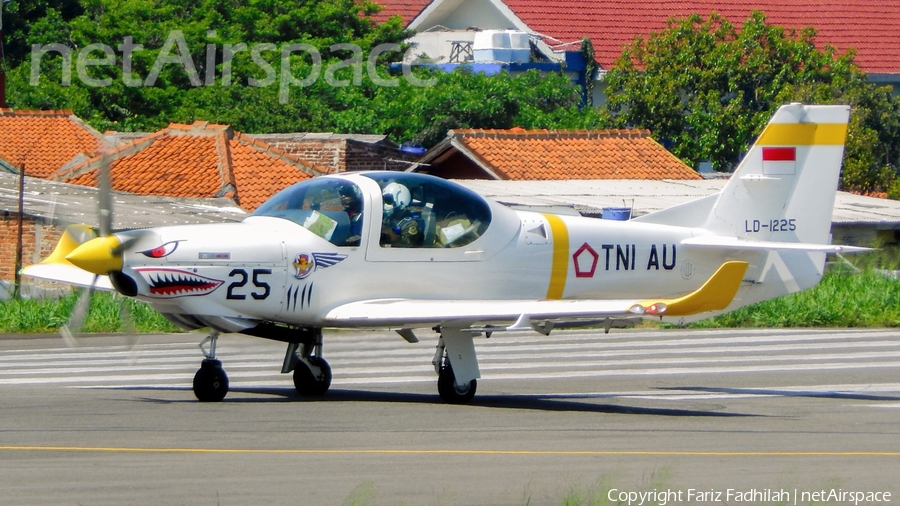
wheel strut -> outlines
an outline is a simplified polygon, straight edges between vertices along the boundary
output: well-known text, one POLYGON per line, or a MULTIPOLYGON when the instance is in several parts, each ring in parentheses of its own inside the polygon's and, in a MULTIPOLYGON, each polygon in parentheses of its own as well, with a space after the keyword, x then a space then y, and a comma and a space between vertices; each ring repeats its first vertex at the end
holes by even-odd
POLYGON ((323 342, 321 329, 300 329, 299 342, 289 343, 287 349, 282 370, 283 374, 293 370, 293 381, 296 389, 300 394, 308 396, 316 396, 323 395, 330 387, 332 379, 332 372, 329 364, 322 356, 323 342))
POLYGON ((229 384, 228 378, 222 366, 221 361, 216 358, 216 344, 220 333, 215 330, 211 330, 209 335, 198 345, 205 357, 200 368, 196 373, 193 380, 193 391, 198 400, 202 402, 219 402, 228 394, 229 384), (204 347, 209 344, 208 350, 204 347))

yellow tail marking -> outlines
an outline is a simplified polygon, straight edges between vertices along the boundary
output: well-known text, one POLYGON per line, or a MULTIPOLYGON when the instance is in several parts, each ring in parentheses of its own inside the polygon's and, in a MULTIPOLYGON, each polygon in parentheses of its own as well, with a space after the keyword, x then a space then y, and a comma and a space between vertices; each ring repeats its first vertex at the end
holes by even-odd
POLYGON ((550 226, 552 234, 553 254, 550 280, 546 298, 549 299, 561 299, 564 291, 567 277, 567 272, 569 252, 569 240, 567 227, 562 219, 558 216, 550 214, 543 214, 550 226))
POLYGON ((730 261, 724 263, 700 288, 689 294, 676 299, 666 300, 647 301, 640 303, 646 307, 659 302, 666 304, 665 316, 685 316, 705 312, 725 309, 732 301, 741 285, 744 274, 748 266, 748 262, 738 261, 730 261))
POLYGON ((789 146, 794 145, 798 146, 817 145, 841 145, 845 143, 848 125, 843 123, 835 124, 795 123, 791 124, 771 123, 764 130, 757 141, 756 145, 771 146, 789 146))

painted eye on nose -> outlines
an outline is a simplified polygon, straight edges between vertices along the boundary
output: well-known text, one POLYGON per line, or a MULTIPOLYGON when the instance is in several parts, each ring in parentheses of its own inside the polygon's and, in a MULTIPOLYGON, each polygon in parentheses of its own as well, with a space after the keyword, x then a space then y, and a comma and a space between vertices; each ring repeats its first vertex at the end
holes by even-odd
POLYGON ((139 252, 146 256, 152 258, 160 258, 168 256, 176 250, 179 241, 173 241, 164 244, 156 248, 139 252))

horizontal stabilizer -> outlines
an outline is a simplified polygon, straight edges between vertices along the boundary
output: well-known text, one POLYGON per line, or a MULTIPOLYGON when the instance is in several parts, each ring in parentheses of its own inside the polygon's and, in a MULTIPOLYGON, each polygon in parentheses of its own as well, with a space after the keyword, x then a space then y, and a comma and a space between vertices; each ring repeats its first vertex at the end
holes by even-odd
POLYGON ((701 248, 726 249, 752 251, 800 251, 824 253, 852 253, 873 251, 869 248, 839 245, 800 243, 769 241, 755 241, 743 240, 735 237, 713 236, 703 236, 683 240, 681 244, 685 246, 701 248))
POLYGON ((741 285, 748 263, 740 261, 730 261, 725 263, 706 281, 702 287, 688 295, 673 300, 652 301, 642 302, 643 306, 649 303, 665 304, 664 316, 684 316, 725 309, 732 301, 741 285))

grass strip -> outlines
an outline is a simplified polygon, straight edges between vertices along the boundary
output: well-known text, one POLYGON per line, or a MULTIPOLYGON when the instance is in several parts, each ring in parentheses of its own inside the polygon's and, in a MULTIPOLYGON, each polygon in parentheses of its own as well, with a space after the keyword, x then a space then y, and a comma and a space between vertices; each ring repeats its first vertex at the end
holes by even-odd
MULTIPOLYGON (((181 332, 178 328, 150 308, 147 304, 140 301, 103 292, 93 293, 88 312, 81 327, 73 330, 82 333, 110 333, 127 332, 152 333, 181 332), (122 312, 128 314, 123 319, 122 312)), ((62 325, 67 323, 80 294, 77 290, 59 299, 46 298, 38 300, 32 299, 14 299, 0 302, 0 333, 56 333, 62 325)))
MULTIPOLYGON (((789 327, 900 327, 900 281, 870 269, 858 273, 836 270, 828 270, 820 284, 812 289, 748 306, 727 314, 693 323, 688 328, 789 327)), ((178 332, 177 328, 143 302, 101 292, 94 294, 84 324, 75 332, 94 333, 136 332, 145 333, 178 332), (127 312, 131 322, 122 319, 122 312, 127 312)), ((27 299, 0 301, 0 333, 54 333, 68 321, 80 292, 74 292, 59 299, 27 299)))

